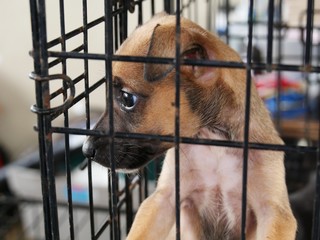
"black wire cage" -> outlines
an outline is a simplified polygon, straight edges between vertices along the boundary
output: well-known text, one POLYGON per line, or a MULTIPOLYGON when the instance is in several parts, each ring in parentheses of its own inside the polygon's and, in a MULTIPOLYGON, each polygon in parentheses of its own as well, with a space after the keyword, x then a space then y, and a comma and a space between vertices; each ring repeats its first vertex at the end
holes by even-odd
MULTIPOLYGON (((97 102, 112 111, 112 61, 139 62, 154 62, 174 64, 177 70, 181 64, 179 58, 165 59, 150 59, 146 57, 118 56, 114 54, 133 28, 141 24, 157 13, 163 11, 176 15, 178 20, 183 16, 200 23, 211 31, 215 31, 230 45, 237 49, 243 56, 243 62, 231 62, 209 61, 203 64, 210 67, 236 68, 247 69, 247 86, 253 81, 264 90, 265 85, 272 85, 272 97, 268 96, 264 99, 273 117, 276 126, 286 145, 261 144, 248 142, 249 111, 246 115, 244 142, 218 141, 208 141, 203 144, 242 148, 244 152, 244 163, 242 197, 242 222, 246 221, 246 187, 248 152, 250 148, 282 151, 286 152, 287 181, 292 206, 299 223, 299 231, 297 239, 320 239, 320 132, 319 128, 320 58, 320 23, 315 20, 320 11, 315 8, 315 0, 303 0, 298 25, 291 25, 284 22, 283 9, 286 7, 282 1, 269 0, 265 6, 264 17, 258 17, 262 3, 251 0, 247 2, 245 18, 234 20, 231 15, 236 9, 232 1, 191 0, 187 1, 122 0, 78 1, 56 1, 30 0, 33 45, 33 49, 30 53, 34 60, 34 69, 30 76, 35 83, 36 103, 31 109, 37 116, 37 124, 35 128, 39 137, 39 152, 40 160, 38 166, 41 178, 41 199, 36 201, 32 197, 26 202, 30 204, 41 203, 40 208, 29 210, 29 215, 34 216, 39 223, 32 223, 33 230, 37 225, 42 228, 41 233, 31 235, 36 239, 124 239, 131 226, 138 206, 154 188, 157 176, 161 168, 161 160, 149 165, 134 175, 122 175, 116 172, 113 163, 110 170, 103 169, 102 178, 103 186, 97 185, 95 179, 100 169, 90 161, 82 172, 86 181, 85 186, 79 189, 75 184, 77 180, 73 173, 84 158, 79 151, 84 137, 92 135, 110 138, 110 143, 116 138, 146 138, 174 142, 177 150, 180 143, 192 143, 195 139, 180 138, 178 130, 174 137, 122 133, 113 131, 112 122, 108 133, 91 129, 101 111, 94 106, 97 102), (298 90, 299 96, 286 96, 288 85, 298 90), (73 115, 81 111, 80 124, 74 124, 73 115), (293 83, 286 79, 299 75, 300 80, 293 83), (292 41, 290 33, 298 34, 298 38, 292 41), (81 140, 80 146, 74 143, 78 136, 81 140), (271 82, 262 82, 268 75, 271 82), (61 198, 60 187, 64 191, 61 198)), ((177 207, 176 211, 177 227, 176 239, 180 239, 179 226, 179 191, 176 195, 177 207)), ((176 186, 179 189, 179 159, 177 159, 176 186)), ((246 107, 250 105, 250 86, 246 94, 246 107)), ((179 21, 177 21, 177 48, 179 48, 179 21)), ((245 227, 242 223, 242 239, 245 239, 245 227)), ((179 114, 174 125, 179 129, 179 114)), ((176 87, 179 90, 179 74, 177 74, 176 87)), ((110 151, 111 163, 114 159, 114 152, 110 151)), ((176 108, 179 112, 179 103, 177 99, 176 108)))

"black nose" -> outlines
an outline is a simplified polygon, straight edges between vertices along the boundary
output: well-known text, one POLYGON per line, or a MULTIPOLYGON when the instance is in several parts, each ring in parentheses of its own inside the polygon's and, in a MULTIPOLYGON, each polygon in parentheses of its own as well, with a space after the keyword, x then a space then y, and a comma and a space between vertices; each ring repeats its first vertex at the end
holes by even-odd
POLYGON ((82 147, 82 151, 84 156, 90 159, 90 158, 94 158, 95 154, 95 149, 90 138, 87 138, 84 143, 82 147))

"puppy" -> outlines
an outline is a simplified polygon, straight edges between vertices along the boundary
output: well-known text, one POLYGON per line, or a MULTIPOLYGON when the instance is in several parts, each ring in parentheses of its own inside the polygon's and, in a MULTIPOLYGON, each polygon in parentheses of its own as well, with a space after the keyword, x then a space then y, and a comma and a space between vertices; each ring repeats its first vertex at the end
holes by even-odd
MULTIPOLYGON (((189 144, 180 144, 180 175, 181 239, 200 240, 217 240, 240 239, 241 229, 242 176, 243 156, 243 149, 189 144)), ((244 141, 244 124, 246 76, 244 69, 234 69, 181 65, 180 70, 181 75, 180 98, 180 134, 184 137, 240 141, 244 141)), ((175 131, 175 66, 167 64, 137 63, 117 61, 113 62, 114 114, 114 131, 173 136, 175 131)), ((290 208, 284 174, 283 153, 263 150, 249 150, 248 166, 246 239, 269 240, 294 240, 296 231, 296 221, 290 208)), ((115 162, 117 170, 134 171, 166 151, 166 155, 155 192, 143 202, 138 211, 127 239, 132 240, 175 239, 175 164, 174 143, 156 140, 132 140, 115 138, 115 162)), ((136 29, 132 34, 121 46, 116 54, 121 55, 175 58, 175 45, 176 17, 160 13, 144 25, 136 29)), ((218 38, 187 19, 181 18, 181 59, 188 59, 230 61, 240 62, 240 57, 218 38)), ((250 142, 283 144, 272 124, 270 117, 253 84, 252 87, 250 125, 250 142)), ((110 168, 108 138, 90 136, 84 144, 83 151, 86 156, 105 166, 110 168)), ((107 110, 96 125, 94 129, 107 132, 109 131, 107 110)))

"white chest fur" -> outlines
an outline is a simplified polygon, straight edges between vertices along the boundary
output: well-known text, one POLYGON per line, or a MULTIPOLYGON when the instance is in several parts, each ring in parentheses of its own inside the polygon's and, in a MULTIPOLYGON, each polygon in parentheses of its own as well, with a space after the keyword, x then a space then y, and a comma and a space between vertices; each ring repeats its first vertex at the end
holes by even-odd
MULTIPOLYGON (((230 148, 213 146, 183 144, 180 147, 180 196, 181 204, 191 201, 198 208, 198 213, 212 223, 214 228, 220 228, 220 224, 229 229, 223 231, 230 229, 237 230, 240 225, 242 181, 242 157, 241 150, 239 156, 235 156, 235 151, 230 151, 230 148)), ((171 185, 173 188, 171 192, 171 201, 174 202, 174 179, 175 175, 174 171, 175 167, 174 150, 172 149, 167 153, 159 183, 164 183, 166 186, 171 185)), ((213 133, 207 130, 202 130, 200 137, 219 140, 222 140, 221 136, 213 133)))
POLYGON ((230 153, 230 149, 223 147, 196 145, 183 145, 181 148, 180 171, 181 175, 181 182, 185 184, 191 180, 191 187, 185 186, 190 190, 196 190, 191 188, 209 189, 218 188, 226 190, 226 191, 231 190, 238 184, 241 176, 241 158, 230 153), (193 179, 187 176, 190 175, 195 175, 193 179))

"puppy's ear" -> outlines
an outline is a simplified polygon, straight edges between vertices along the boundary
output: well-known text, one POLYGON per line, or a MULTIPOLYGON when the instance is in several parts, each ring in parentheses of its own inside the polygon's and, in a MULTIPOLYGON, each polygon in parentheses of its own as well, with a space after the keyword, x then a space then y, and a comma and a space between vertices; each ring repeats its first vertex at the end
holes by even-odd
MULTIPOLYGON (((188 65, 182 65, 180 70, 182 74, 183 75, 189 79, 197 79, 198 81, 207 79, 209 73, 214 71, 214 69, 213 68, 188 65)), ((186 49, 184 51, 181 55, 183 59, 198 60, 209 60, 208 52, 207 51, 204 45, 200 45, 199 43, 192 43, 194 44, 187 45, 186 49)))
MULTIPOLYGON (((182 59, 203 60, 213 59, 213 54, 211 54, 212 50, 208 51, 209 46, 207 44, 209 40, 205 34, 209 34, 198 26, 198 29, 193 26, 190 28, 187 26, 181 28, 181 52, 180 56, 182 59)), ((171 58, 175 58, 176 46, 175 41, 176 29, 174 25, 158 25, 154 29, 151 38, 147 56, 154 57, 171 58)), ((157 81, 162 79, 168 75, 175 68, 174 64, 145 63, 144 68, 144 78, 148 81, 157 81)), ((180 73, 189 79, 208 79, 208 73, 213 71, 213 68, 193 66, 189 65, 181 65, 180 73)))

